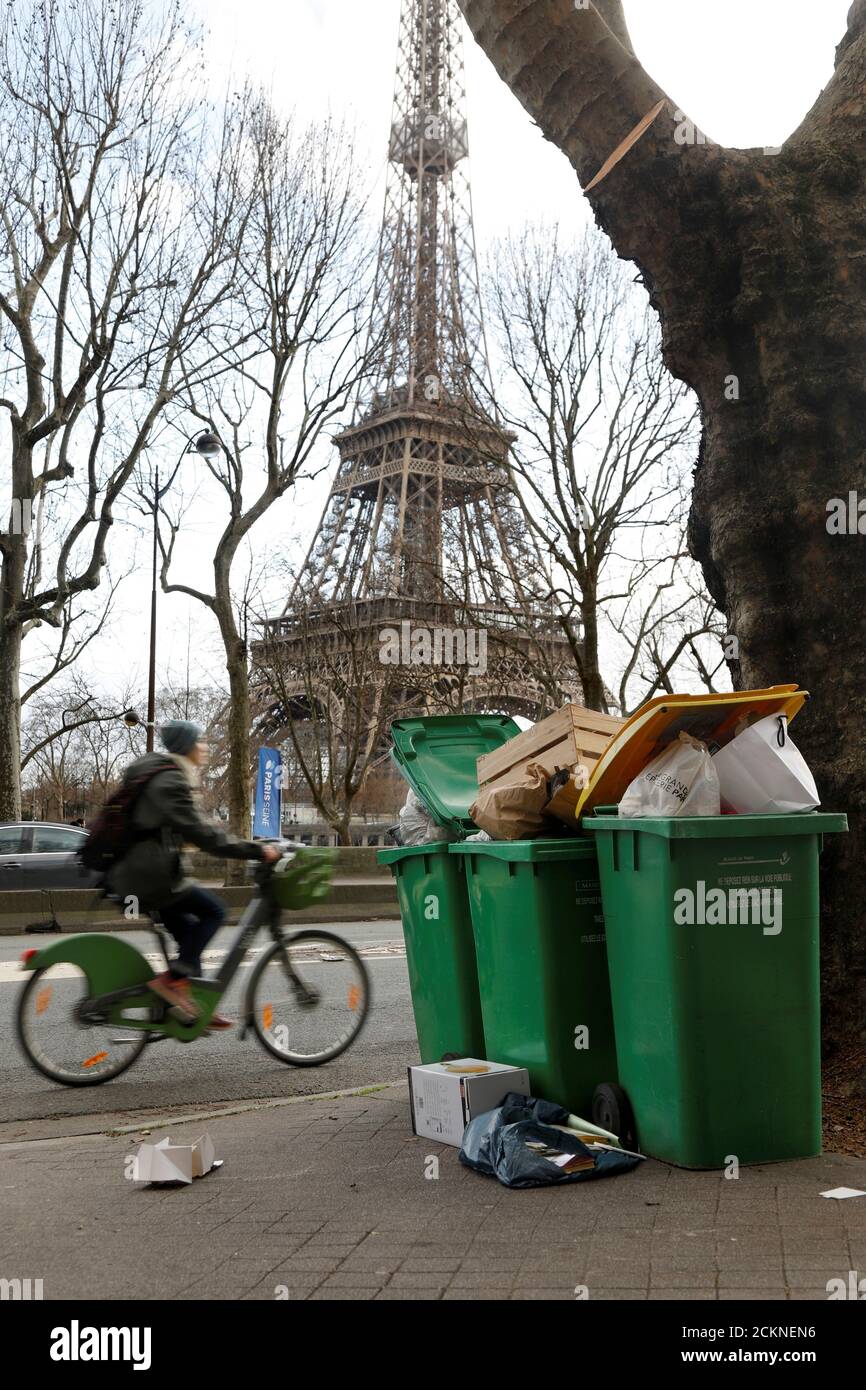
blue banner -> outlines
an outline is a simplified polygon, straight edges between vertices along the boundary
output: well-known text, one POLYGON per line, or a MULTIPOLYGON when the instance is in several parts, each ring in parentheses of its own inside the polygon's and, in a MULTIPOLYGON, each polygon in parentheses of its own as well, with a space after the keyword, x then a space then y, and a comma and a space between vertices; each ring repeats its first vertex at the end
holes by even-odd
POLYGON ((259 761, 254 814, 253 838, 275 839, 281 836, 281 755, 279 750, 263 746, 259 752, 259 761))

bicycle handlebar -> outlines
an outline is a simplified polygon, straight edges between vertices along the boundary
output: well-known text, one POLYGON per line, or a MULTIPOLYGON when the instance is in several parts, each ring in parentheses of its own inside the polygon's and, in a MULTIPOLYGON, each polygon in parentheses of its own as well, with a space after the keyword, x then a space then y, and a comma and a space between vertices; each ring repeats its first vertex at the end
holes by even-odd
POLYGON ((296 852, 307 847, 298 842, 280 841, 272 846, 280 850, 280 857, 269 861, 259 861, 256 866, 254 878, 257 883, 264 884, 284 857, 288 854, 296 852))
POLYGON ((329 851, 319 849, 297 842, 281 840, 273 846, 281 851, 279 858, 269 861, 258 863, 254 874, 255 882, 261 887, 266 886, 274 872, 287 856, 302 853, 308 858, 311 865, 328 855, 329 851))

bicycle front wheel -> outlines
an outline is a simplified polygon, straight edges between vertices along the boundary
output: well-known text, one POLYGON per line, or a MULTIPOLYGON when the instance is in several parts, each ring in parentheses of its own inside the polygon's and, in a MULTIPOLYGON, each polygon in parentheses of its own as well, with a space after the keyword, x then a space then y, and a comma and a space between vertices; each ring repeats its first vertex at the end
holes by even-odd
MULTIPOLYGON (((146 1032, 111 1023, 108 1019, 89 1019, 83 1010, 90 993, 88 977, 78 964, 58 962, 34 973, 21 992, 17 1015, 17 1033, 22 1050, 35 1068, 52 1081, 69 1086, 92 1086, 114 1079, 138 1058, 149 1037, 146 1032)), ((136 1010, 133 1015, 149 1016, 149 1010, 136 1010)))
POLYGON ((250 982, 249 1006, 256 1035, 269 1053, 281 1061, 294 1066, 318 1066, 342 1054, 358 1036, 366 1019, 370 1002, 370 983, 367 969, 354 947, 331 932, 311 930, 295 933, 276 943, 259 959, 250 982))

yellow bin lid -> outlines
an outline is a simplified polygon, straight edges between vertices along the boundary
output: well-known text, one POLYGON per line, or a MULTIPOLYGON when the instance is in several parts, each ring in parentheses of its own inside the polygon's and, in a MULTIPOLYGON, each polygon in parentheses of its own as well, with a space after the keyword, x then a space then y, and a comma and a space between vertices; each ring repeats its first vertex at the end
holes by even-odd
POLYGON ((793 685, 780 685, 764 690, 698 695, 667 695, 655 697, 630 717, 608 744, 596 763, 588 784, 575 810, 575 820, 591 812, 596 805, 617 805, 631 782, 651 760, 683 731, 705 743, 723 746, 733 738, 739 721, 746 715, 758 718, 777 713, 785 714, 790 722, 808 698, 808 693, 793 685))

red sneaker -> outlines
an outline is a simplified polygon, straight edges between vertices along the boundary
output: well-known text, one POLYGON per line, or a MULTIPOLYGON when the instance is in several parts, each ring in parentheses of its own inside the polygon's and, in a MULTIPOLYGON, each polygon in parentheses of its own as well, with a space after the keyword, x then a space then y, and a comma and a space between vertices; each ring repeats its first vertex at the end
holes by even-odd
POLYGON ((218 1013, 214 1013, 208 1022, 207 1031, 219 1031, 229 1029, 235 1025, 232 1020, 218 1013))
POLYGON ((156 993, 163 1000, 190 1018, 197 1018, 201 1012, 191 993, 191 989, 188 979, 174 976, 167 970, 147 983, 148 987, 156 993))

